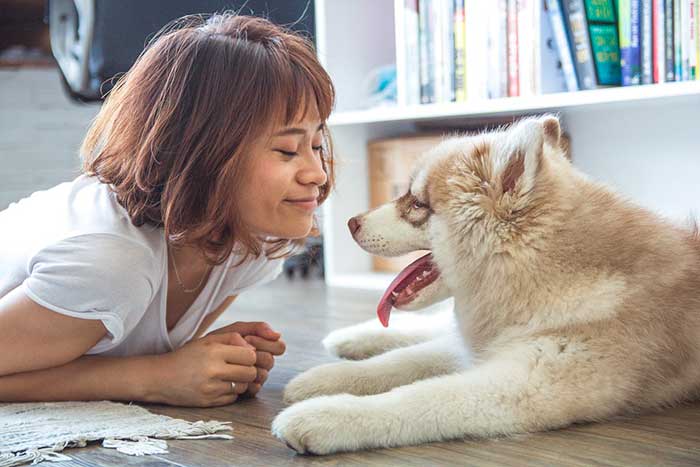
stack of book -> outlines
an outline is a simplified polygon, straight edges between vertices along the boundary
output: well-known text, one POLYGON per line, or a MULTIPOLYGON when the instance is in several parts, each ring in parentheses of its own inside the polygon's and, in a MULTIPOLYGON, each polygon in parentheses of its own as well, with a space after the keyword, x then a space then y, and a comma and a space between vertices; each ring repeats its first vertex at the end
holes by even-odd
POLYGON ((700 0, 396 0, 396 36, 398 103, 404 105, 468 101, 513 96, 526 96, 611 86, 646 84, 674 81, 700 80, 700 0))

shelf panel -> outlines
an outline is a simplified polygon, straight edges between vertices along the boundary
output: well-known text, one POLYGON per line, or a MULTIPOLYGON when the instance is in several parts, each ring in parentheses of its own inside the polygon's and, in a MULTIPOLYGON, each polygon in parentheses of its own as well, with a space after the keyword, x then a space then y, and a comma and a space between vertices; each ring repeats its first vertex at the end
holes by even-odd
POLYGON ((462 103, 431 104, 401 107, 397 106, 390 106, 358 111, 343 111, 332 114, 329 120, 329 126, 341 126, 371 123, 469 118, 514 114, 523 114, 619 103, 628 103, 660 99, 700 95, 700 81, 684 82, 609 88, 595 90, 548 94, 530 97, 503 98, 462 103))

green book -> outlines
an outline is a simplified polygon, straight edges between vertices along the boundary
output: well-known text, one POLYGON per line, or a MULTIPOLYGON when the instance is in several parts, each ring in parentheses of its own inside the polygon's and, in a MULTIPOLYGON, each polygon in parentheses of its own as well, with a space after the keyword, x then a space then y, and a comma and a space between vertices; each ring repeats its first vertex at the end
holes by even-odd
POLYGON ((590 39, 598 81, 599 85, 621 85, 620 53, 619 37, 616 14, 616 6, 613 0, 585 0, 585 7, 590 39))

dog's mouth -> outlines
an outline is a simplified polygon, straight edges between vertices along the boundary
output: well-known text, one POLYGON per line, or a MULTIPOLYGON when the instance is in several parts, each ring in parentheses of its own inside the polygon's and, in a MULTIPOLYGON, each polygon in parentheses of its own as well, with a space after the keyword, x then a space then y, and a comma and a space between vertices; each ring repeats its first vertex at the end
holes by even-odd
POLYGON ((380 321, 384 327, 388 327, 389 319, 391 311, 394 306, 400 307, 413 301, 418 295, 420 291, 435 281, 441 275, 433 261, 432 254, 428 253, 413 262, 403 269, 390 285, 383 295, 377 307, 377 314, 380 321))

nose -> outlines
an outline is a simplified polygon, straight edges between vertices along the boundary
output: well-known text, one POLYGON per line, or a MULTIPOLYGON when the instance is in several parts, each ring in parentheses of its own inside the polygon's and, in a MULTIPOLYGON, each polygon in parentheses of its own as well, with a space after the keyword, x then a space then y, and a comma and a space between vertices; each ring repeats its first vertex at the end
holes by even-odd
POLYGON ((327 180, 327 174, 323 167, 321 160, 312 152, 309 157, 310 161, 298 174, 298 179, 301 184, 305 185, 312 184, 318 186, 322 186, 326 184, 327 180))
POLYGON ((361 226, 361 224, 357 217, 352 217, 354 218, 349 219, 348 224, 349 229, 352 236, 353 235, 354 236, 359 230, 361 226))

